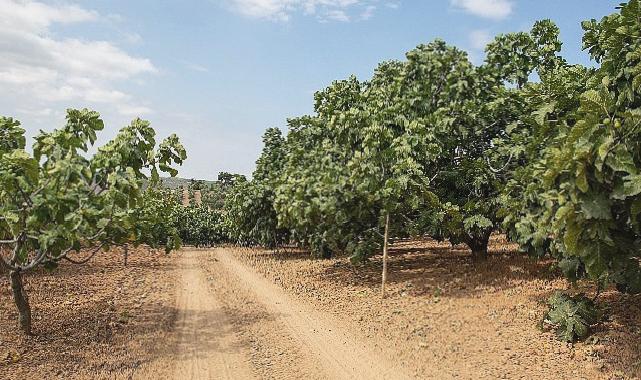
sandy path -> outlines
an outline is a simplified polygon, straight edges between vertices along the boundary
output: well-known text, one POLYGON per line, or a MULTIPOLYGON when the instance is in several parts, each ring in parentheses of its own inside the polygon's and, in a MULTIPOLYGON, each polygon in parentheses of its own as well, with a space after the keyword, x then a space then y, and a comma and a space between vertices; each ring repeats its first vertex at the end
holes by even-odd
POLYGON ((192 251, 181 254, 183 271, 182 282, 179 289, 177 305, 179 312, 177 327, 180 338, 178 345, 178 360, 175 367, 174 379, 247 379, 252 378, 247 359, 234 336, 233 327, 222 310, 220 305, 211 293, 202 269, 201 259, 204 252, 192 251))
MULTIPOLYGON (((310 353, 315 363, 309 363, 308 367, 322 368, 325 373, 321 377, 333 379, 411 379, 400 367, 384 358, 377 352, 348 334, 340 325, 340 321, 301 302, 288 295, 279 287, 266 279, 238 260, 226 249, 217 249, 214 254, 223 270, 234 274, 238 280, 238 286, 254 293, 256 299, 300 346, 301 350, 310 353)), ((305 362, 298 365, 304 366, 305 362)))
POLYGON ((207 252, 199 251, 184 251, 179 254, 179 281, 176 302, 178 313, 174 335, 175 342, 169 352, 140 373, 138 377, 152 379, 150 378, 199 379, 250 379, 254 378, 250 367, 246 349, 241 346, 234 332, 233 327, 218 301, 211 292, 202 265, 203 257, 207 252))
POLYGON ((281 289, 235 258, 231 252, 222 248, 213 250, 193 250, 179 252, 179 282, 176 301, 178 316, 175 327, 164 354, 137 373, 137 378, 210 379, 295 378, 325 379, 408 379, 402 368, 387 360, 372 348, 348 334, 336 319, 288 295, 281 289), (272 332, 243 338, 240 332, 253 323, 263 323, 272 332), (262 319, 250 321, 235 313, 228 305, 235 304, 247 313, 262 314, 262 319), (280 354, 275 357, 256 350, 257 346, 277 349, 280 354), (244 299, 237 298, 242 292, 244 299))

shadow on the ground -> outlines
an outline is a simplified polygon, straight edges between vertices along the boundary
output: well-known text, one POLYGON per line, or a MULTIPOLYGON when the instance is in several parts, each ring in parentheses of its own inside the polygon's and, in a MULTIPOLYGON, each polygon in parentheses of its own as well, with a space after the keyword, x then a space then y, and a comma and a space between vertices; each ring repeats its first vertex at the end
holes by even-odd
POLYGON ((6 277, 0 279, 0 372, 7 370, 19 378, 24 374, 39 375, 49 378, 58 378, 85 373, 116 373, 131 372, 143 362, 152 358, 152 349, 158 344, 151 344, 151 340, 157 338, 157 333, 169 331, 173 326, 175 311, 166 308, 164 304, 151 296, 154 277, 165 277, 172 266, 162 252, 151 252, 139 249, 131 253, 128 266, 124 267, 121 254, 117 252, 100 253, 91 261, 83 266, 64 262, 54 271, 39 269, 25 274, 24 281, 32 308, 34 336, 26 337, 17 330, 17 316, 6 277), (130 343, 137 340, 143 342, 150 340, 149 344, 133 345, 137 352, 129 352, 130 343))
MULTIPOLYGON (((388 279, 389 291, 408 297, 474 298, 489 290, 498 292, 511 290, 517 292, 525 283, 541 288, 531 301, 543 304, 555 290, 543 290, 546 284, 557 282, 563 287, 562 276, 549 259, 537 260, 517 252, 515 246, 495 238, 490 246, 490 253, 485 261, 473 261, 470 252, 464 245, 455 246, 430 240, 418 242, 397 242, 390 250, 388 279)), ((629 296, 610 289, 599 297, 600 303, 607 308, 605 321, 594 327, 594 332, 590 340, 580 344, 594 351, 593 358, 601 358, 605 364, 604 370, 630 377, 641 377, 641 296, 629 296)), ((332 260, 320 270, 309 275, 317 276, 318 281, 330 281, 351 286, 370 288, 373 295, 379 291, 381 278, 381 256, 376 256, 363 265, 353 265, 343 258, 332 260)), ((260 261, 263 255, 286 261, 310 259, 309 253, 298 250, 286 252, 263 251, 255 254, 260 261)), ((594 293, 594 287, 589 283, 581 283, 573 292, 586 292, 591 297, 594 293)))
MULTIPOLYGON (((496 290, 505 290, 515 287, 521 282, 535 279, 550 281, 560 278, 558 271, 551 269, 551 260, 536 260, 515 251, 514 246, 499 241, 490 245, 487 260, 474 261, 465 245, 452 246, 448 243, 427 240, 421 241, 398 242, 390 248, 388 267, 388 280, 389 285, 400 284, 409 285, 403 292, 417 296, 432 295, 436 292, 451 297, 472 297, 490 287, 496 290)), ((379 254, 363 264, 352 264, 344 257, 332 260, 320 273, 314 274, 321 280, 329 280, 347 284, 368 287, 374 290, 380 288, 381 268, 381 258, 379 254)), ((280 261, 297 261, 310 260, 309 252, 293 249, 279 252, 265 250, 252 254, 257 260, 275 258, 280 261)))

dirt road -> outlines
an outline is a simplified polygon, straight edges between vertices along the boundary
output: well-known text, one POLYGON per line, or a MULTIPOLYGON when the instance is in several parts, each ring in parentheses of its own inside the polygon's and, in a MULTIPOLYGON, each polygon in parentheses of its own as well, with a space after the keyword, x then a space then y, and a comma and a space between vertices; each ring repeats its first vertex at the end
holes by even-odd
POLYGON ((180 279, 176 303, 178 313, 172 355, 166 355, 137 374, 141 378, 209 379, 292 378, 338 379, 410 379, 398 366, 375 349, 367 346, 341 328, 339 321, 285 294, 283 290, 240 262, 227 249, 182 251, 180 255, 180 279))
MULTIPOLYGON (((374 258, 371 263, 356 268, 344 257, 327 260, 310 260, 307 253, 298 251, 280 252, 246 248, 207 250, 184 250, 168 255, 141 247, 131 253, 128 266, 123 266, 121 250, 108 251, 85 266, 62 264, 57 271, 37 271, 26 278, 34 314, 36 336, 26 337, 15 328, 16 314, 7 280, 0 277, 0 379, 208 379, 292 379, 407 378, 402 371, 420 379, 640 379, 640 300, 608 289, 602 296, 604 305, 608 305, 608 316, 587 341, 569 345, 558 341, 551 330, 542 331, 536 326, 546 308, 542 302, 556 289, 569 289, 572 285, 549 269, 549 264, 515 254, 503 254, 503 243, 497 242, 487 263, 472 264, 466 251, 442 247, 442 242, 411 242, 410 249, 429 246, 429 250, 390 255, 391 273, 387 297, 383 303, 379 298, 380 258, 374 258)), ((593 292, 590 284, 579 284, 579 290, 593 292)))
POLYGON ((139 378, 207 379, 250 379, 254 378, 247 360, 247 352, 240 344, 234 333, 234 328, 225 314, 220 303, 212 293, 206 279, 201 261, 208 252, 198 251, 186 251, 179 253, 180 258, 178 263, 179 279, 176 300, 176 306, 178 313, 173 339, 169 340, 171 347, 167 347, 168 353, 138 374, 139 378))

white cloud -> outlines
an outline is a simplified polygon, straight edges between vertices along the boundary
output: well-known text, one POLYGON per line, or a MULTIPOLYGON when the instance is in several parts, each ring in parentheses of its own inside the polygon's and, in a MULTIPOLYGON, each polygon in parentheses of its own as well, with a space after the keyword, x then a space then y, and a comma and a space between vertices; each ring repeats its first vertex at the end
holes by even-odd
POLYGON ((375 9, 374 4, 379 0, 228 0, 234 10, 244 15, 252 18, 265 19, 276 21, 288 21, 294 13, 299 13, 316 16, 321 21, 334 21, 347 22, 353 19, 352 14, 355 12, 360 15, 359 19, 367 19, 371 17, 375 9))
POLYGON ((328 20, 344 22, 348 22, 350 21, 350 17, 342 10, 331 10, 327 12, 326 17, 328 20))
POLYGON ((377 8, 375 5, 368 5, 360 15, 360 19, 363 20, 367 20, 371 18, 374 14, 377 8))
POLYGON ((26 31, 35 33, 45 31, 52 23, 73 23, 96 20, 98 16, 96 12, 86 10, 73 5, 50 6, 40 2, 28 1, 0 0, 0 24, 2 28, 26 31))
POLYGON ((470 43, 473 48, 479 50, 484 50, 487 44, 492 40, 492 36, 490 34, 487 30, 475 30, 469 33, 469 37, 470 43))
POLYGON ((132 117, 136 117, 146 115, 153 113, 151 109, 145 106, 133 106, 125 104, 118 107, 118 113, 125 116, 132 117))
POLYGON ((72 101, 89 105, 98 104, 107 104, 119 109, 125 106, 135 110, 134 97, 117 88, 118 81, 134 80, 141 74, 158 72, 149 59, 134 57, 107 41, 96 41, 72 38, 56 38, 51 30, 52 25, 99 21, 100 14, 74 5, 50 5, 34 1, 0 0, 0 84, 3 88, 4 96, 20 97, 21 101, 9 98, 7 102, 29 103, 30 108, 35 102, 44 108, 51 108, 56 102, 65 102, 67 107, 72 101))
POLYGON ((185 61, 181 61, 185 67, 189 69, 190 70, 203 73, 207 73, 210 72, 209 68, 205 66, 196 63, 185 61))
POLYGON ((480 17, 498 20, 504 19, 512 13, 513 9, 513 2, 510 0, 451 0, 451 4, 455 7, 460 8, 470 13, 480 17))
POLYGON ((297 1, 293 0, 233 0, 232 2, 235 9, 245 15, 254 18, 263 18, 281 21, 287 21, 289 18, 289 12, 293 10, 294 6, 297 1))

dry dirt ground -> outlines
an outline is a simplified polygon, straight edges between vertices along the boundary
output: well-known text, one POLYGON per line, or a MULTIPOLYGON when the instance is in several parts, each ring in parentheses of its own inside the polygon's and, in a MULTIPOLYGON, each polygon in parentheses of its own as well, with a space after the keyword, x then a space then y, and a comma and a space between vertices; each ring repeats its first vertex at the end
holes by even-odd
POLYGON ((62 378, 245 379, 343 379, 464 378, 610 379, 639 377, 641 367, 641 299, 606 291, 601 297, 610 307, 605 321, 588 341, 569 346, 556 341, 552 333, 536 327, 546 307, 541 303, 556 289, 570 288, 545 262, 536 262, 506 251, 507 245, 495 239, 490 259, 484 263, 472 263, 468 251, 432 242, 398 244, 392 252, 387 299, 379 297, 380 263, 377 259, 362 267, 353 267, 346 258, 312 261, 306 253, 294 251, 278 253, 256 249, 222 248, 207 250, 186 249, 168 256, 143 249, 131 254, 128 268, 124 268, 119 251, 106 254, 86 266, 63 265, 53 273, 35 272, 26 279, 34 313, 36 337, 24 337, 15 331, 15 316, 6 279, 0 279, 0 379, 62 378))
POLYGON ((144 249, 130 251, 128 267, 124 268, 122 252, 115 251, 99 255, 87 265, 62 264, 58 269, 50 273, 43 270, 32 272, 26 277, 25 284, 33 311, 34 337, 25 337, 16 330, 16 314, 6 276, 0 277, 0 379, 43 379, 72 378, 91 379, 112 378, 116 375, 126 378, 135 372, 141 365, 157 355, 155 348, 158 343, 171 336, 177 314, 175 303, 176 291, 176 271, 173 263, 174 257, 144 249))
POLYGON ((539 323, 546 308, 545 300, 557 289, 594 293, 594 289, 587 287, 573 288, 552 269, 549 262, 535 261, 512 252, 513 248, 497 237, 493 237, 490 259, 484 263, 472 263, 467 250, 437 242, 407 243, 397 245, 391 254, 387 300, 380 300, 380 261, 375 259, 363 267, 353 267, 345 257, 326 260, 309 260, 306 253, 293 251, 277 253, 252 249, 234 249, 235 256, 299 299, 305 300, 316 309, 328 312, 341 319, 344 328, 353 335, 386 352, 417 378, 514 379, 625 379, 641 377, 641 297, 621 295, 613 291, 606 292, 599 297, 607 305, 606 320, 587 341, 569 345, 557 341, 551 331, 541 330, 539 323))

